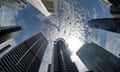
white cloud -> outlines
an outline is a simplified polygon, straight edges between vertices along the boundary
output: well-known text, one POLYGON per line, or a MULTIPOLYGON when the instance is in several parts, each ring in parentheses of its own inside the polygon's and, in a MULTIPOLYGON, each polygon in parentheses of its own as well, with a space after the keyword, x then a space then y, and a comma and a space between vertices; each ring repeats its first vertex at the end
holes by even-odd
POLYGON ((97 17, 97 13, 95 8, 93 8, 93 13, 94 11, 93 16, 93 18, 96 19, 97 17))
POLYGON ((40 13, 36 15, 38 16, 37 17, 41 19, 39 20, 46 20, 48 18, 40 13))
POLYGON ((2 26, 15 25, 16 25, 16 23, 15 19, 18 14, 18 11, 10 9, 10 8, 5 7, 1 7, 0 10, 0 25, 2 26))

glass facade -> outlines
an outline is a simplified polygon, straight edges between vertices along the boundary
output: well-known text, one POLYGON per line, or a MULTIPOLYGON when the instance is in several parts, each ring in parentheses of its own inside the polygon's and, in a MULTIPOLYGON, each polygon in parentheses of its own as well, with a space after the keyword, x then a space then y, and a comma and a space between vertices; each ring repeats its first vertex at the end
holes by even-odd
POLYGON ((119 22, 120 24, 120 19, 118 18, 105 18, 103 19, 95 19, 88 21, 88 26, 92 28, 101 29, 108 31, 119 33, 120 33, 120 27, 119 29, 120 25, 119 22))
POLYGON ((80 49, 77 53, 77 54, 79 57, 88 68, 90 71, 97 72, 120 72, 120 59, 115 56, 109 52, 107 51, 103 48, 102 48, 94 43, 88 43, 86 44, 82 47, 80 49))
POLYGON ((71 54, 65 43, 66 42, 62 39, 59 39, 59 40, 55 42, 53 54, 52 64, 51 67, 51 69, 52 67, 51 72, 78 72, 78 70, 75 64, 75 63, 72 62, 71 57, 70 59, 71 54))
POLYGON ((43 56, 48 43, 48 42, 44 36, 43 37, 42 33, 40 33, 30 38, 16 47, 14 48, 10 51, 0 58, 0 72, 38 72, 43 56))

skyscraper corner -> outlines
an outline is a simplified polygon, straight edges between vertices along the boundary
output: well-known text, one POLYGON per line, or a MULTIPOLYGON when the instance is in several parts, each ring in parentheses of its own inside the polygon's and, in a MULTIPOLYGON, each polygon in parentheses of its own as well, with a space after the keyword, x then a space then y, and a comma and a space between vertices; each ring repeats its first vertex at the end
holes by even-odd
POLYGON ((0 54, 0 72, 38 72, 42 61, 43 56, 47 46, 48 42, 42 33, 39 33, 35 35, 28 39, 22 43, 3 54, 0 54))
POLYGON ((26 0, 32 5, 44 15, 48 17, 49 16, 52 14, 57 12, 58 8, 58 4, 59 2, 58 1, 60 0, 26 0))

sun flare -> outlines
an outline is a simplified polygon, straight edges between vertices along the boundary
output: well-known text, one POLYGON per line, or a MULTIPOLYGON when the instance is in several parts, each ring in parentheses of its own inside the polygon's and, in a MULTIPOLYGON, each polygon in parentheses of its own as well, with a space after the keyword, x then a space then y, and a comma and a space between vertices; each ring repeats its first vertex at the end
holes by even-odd
POLYGON ((76 53, 80 47, 84 44, 83 42, 76 38, 75 38, 71 37, 73 38, 69 38, 67 42, 68 44, 68 48, 74 53, 76 53))

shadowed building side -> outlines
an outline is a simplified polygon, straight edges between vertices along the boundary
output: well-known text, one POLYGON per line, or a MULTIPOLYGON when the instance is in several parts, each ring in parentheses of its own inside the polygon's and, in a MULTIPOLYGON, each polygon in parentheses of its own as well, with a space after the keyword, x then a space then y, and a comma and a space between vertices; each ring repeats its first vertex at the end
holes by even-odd
POLYGON ((51 67, 52 68, 48 70, 52 70, 47 72, 78 72, 78 70, 76 66, 72 61, 70 57, 71 55, 71 53, 68 49, 64 40, 60 38, 61 39, 57 39, 59 40, 55 41, 54 47, 53 56, 51 67))
POLYGON ((100 0, 102 1, 106 4, 110 5, 111 6, 112 5, 116 7, 118 7, 120 5, 120 1, 118 0, 100 0))
POLYGON ((104 3, 110 6, 110 13, 116 18, 120 18, 120 0, 102 0, 104 3))
POLYGON ((0 0, 0 6, 4 6, 16 9, 22 9, 26 8, 26 0, 0 0))
POLYGON ((12 38, 14 38, 20 34, 18 33, 20 33, 22 28, 19 26, 8 26, 4 27, 0 27, 0 44, 12 38))
POLYGON ((0 57, 0 72, 38 72, 40 67, 43 56, 47 46, 48 42, 45 37, 44 37, 42 33, 40 33, 30 38, 19 45, 11 50, 12 51, 7 52, 7 53, 0 57))
POLYGON ((95 19, 88 21, 88 26, 92 28, 101 29, 113 32, 120 33, 120 19, 118 18, 106 18, 102 19, 95 19))
POLYGON ((58 6, 58 0, 42 0, 42 1, 46 7, 49 12, 53 13, 57 12, 58 6))
POLYGON ((81 47, 79 51, 78 50, 77 54, 79 57, 88 68, 90 71, 91 72, 120 72, 120 58, 118 58, 109 52, 107 51, 103 48, 102 48, 94 43, 85 43, 87 44, 83 45, 83 47, 81 47))

